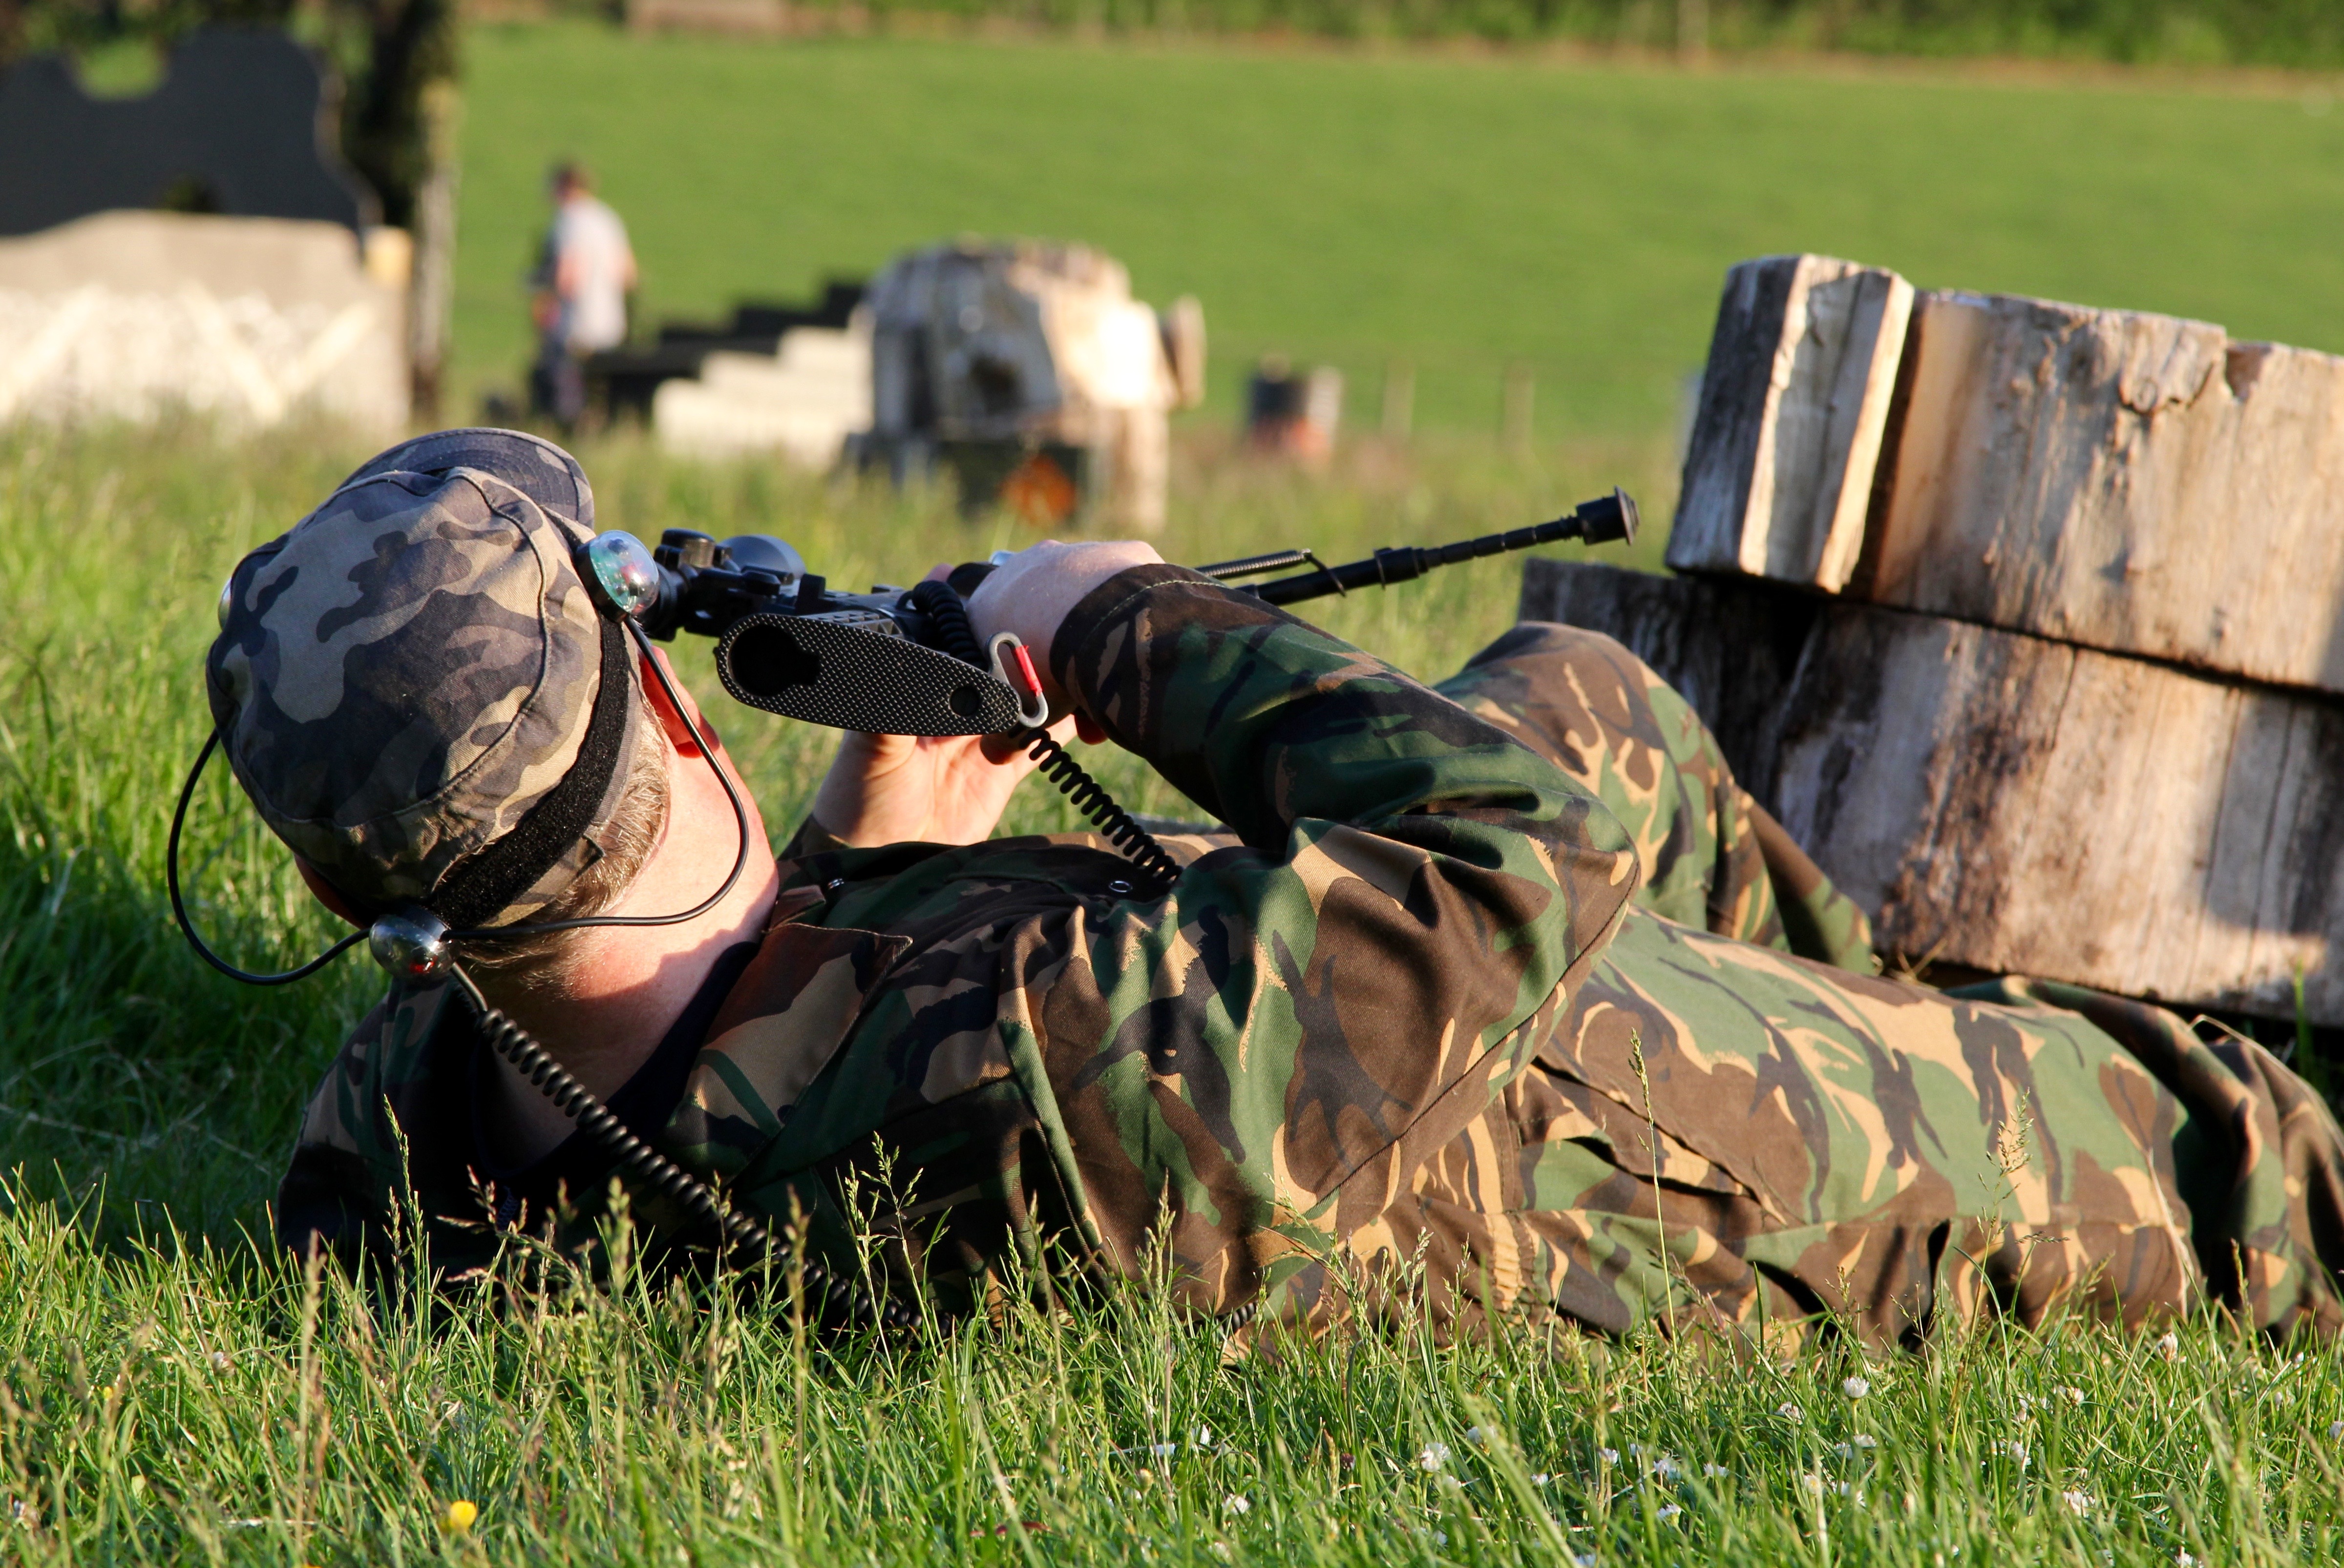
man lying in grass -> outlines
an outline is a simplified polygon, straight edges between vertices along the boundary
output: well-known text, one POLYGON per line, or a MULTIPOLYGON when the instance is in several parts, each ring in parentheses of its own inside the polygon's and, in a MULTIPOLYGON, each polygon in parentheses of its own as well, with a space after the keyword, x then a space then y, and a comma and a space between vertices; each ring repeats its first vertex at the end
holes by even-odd
MULTIPOLYGON (((1038 656, 1057 713, 1146 759, 1228 830, 1170 839, 1180 876, 1158 889, 1095 838, 987 839, 1025 765, 978 742, 851 736, 789 847, 692 921, 467 944, 466 970, 626 1124, 686 1169, 846 1269, 874 1232, 896 1296, 917 1272, 949 1311, 1051 1277, 1164 1275, 1197 1311, 1265 1327, 1328 1322, 1348 1296, 1467 1332, 1486 1311, 1554 1315, 1587 1328, 1795 1332, 1825 1314, 1892 1342, 1995 1310, 2031 1322, 2071 1305, 2134 1324, 2211 1302, 2272 1331, 2343 1323, 2344 1138, 2315 1094, 2252 1043, 2203 1040, 2157 1008, 2015 980, 1955 995, 1874 978, 1864 922, 1735 784, 1685 705, 1613 642, 1554 626, 1521 626, 1436 689, 1137 544, 1038 545, 992 574, 968 605, 979 635, 1015 631, 1038 656)), ((390 450, 235 572, 207 672, 213 709, 239 780, 328 904, 353 920, 417 901, 457 927, 688 910, 722 883, 739 846, 714 746, 593 607, 571 554, 594 530, 588 482, 566 453, 524 436, 459 431, 390 450)), ((277 1212, 286 1246, 384 1259, 410 1188, 434 1266, 452 1275, 484 1265, 513 1228, 580 1241, 610 1200, 613 1161, 483 1043, 476 1010, 445 978, 399 985, 357 1029, 310 1106, 277 1212)), ((635 1220, 692 1243, 688 1215, 649 1189, 630 1193, 635 1220)))

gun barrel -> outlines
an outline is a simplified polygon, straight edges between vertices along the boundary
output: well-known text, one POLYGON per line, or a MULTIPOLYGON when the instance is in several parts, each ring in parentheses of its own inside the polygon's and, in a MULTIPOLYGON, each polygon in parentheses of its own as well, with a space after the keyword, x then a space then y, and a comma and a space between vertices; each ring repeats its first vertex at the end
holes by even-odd
MULTIPOLYGON (((1610 496, 1582 503, 1571 513, 1551 521, 1440 546, 1379 549, 1372 557, 1265 583, 1248 589, 1270 604, 1286 605, 1359 588, 1386 586, 1410 580, 1435 568, 1578 538, 1591 544, 1632 540, 1640 522, 1636 505, 1624 490, 1616 488, 1610 496)), ((1273 558, 1256 558, 1250 561, 1223 563, 1219 570, 1206 568, 1209 575, 1244 575, 1228 568, 1264 569, 1254 562, 1273 558)))

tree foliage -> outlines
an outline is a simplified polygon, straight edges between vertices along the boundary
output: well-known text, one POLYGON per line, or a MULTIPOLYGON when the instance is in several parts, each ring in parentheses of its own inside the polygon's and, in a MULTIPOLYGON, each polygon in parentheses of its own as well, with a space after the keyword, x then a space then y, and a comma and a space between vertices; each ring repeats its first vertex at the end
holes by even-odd
POLYGON ((426 103, 434 84, 454 79, 457 64, 456 0, 330 0, 321 8, 298 8, 292 0, 0 0, 0 66, 25 54, 57 50, 78 54, 131 44, 166 48, 179 36, 202 26, 278 27, 290 30, 327 59, 342 88, 339 114, 342 154, 380 196, 385 222, 404 227, 411 222, 417 195, 430 168, 431 150, 426 103))

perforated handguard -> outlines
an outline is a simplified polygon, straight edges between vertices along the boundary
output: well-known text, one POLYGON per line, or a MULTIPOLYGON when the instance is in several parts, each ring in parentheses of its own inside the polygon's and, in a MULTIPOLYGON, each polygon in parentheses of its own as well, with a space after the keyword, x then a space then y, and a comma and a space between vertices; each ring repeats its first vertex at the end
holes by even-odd
POLYGON ((910 640, 884 615, 849 611, 807 616, 755 613, 729 628, 717 646, 717 669, 727 693, 746 706, 816 724, 871 733, 938 737, 1005 733, 1025 728, 1019 691, 982 668, 910 640))

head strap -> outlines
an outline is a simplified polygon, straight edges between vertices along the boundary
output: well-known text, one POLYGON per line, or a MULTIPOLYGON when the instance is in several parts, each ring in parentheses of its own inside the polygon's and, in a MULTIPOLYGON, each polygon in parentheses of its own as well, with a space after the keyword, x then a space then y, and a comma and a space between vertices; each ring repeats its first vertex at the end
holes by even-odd
POLYGON ((573 764, 558 785, 537 802, 513 829, 450 869, 424 902, 431 912, 455 930, 483 927, 532 888, 568 854, 592 824, 598 809, 605 799, 625 746, 630 673, 625 635, 609 618, 600 618, 601 647, 600 682, 587 730, 573 764))

